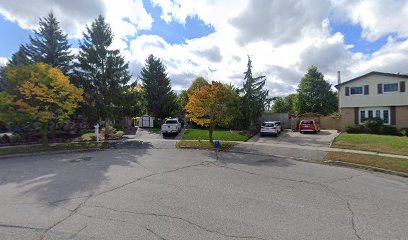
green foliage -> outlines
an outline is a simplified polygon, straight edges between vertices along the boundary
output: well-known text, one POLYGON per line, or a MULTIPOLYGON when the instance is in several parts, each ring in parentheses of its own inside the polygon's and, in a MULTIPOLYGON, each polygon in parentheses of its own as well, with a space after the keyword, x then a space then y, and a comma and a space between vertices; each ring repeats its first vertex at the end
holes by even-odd
POLYGON ((401 128, 400 130, 400 134, 403 136, 408 136, 408 128, 401 128))
POLYGON ((41 127, 43 138, 43 144, 47 146, 48 142, 47 135, 49 124, 64 123, 68 121, 70 117, 83 99, 83 90, 78 88, 71 84, 69 80, 58 68, 54 68, 44 63, 15 67, 6 66, 7 84, 8 86, 6 91, 0 92, 0 122, 1 122, 12 128, 25 126, 26 122, 39 123, 41 127))
POLYGON ((267 97, 268 95, 268 90, 263 90, 266 80, 265 76, 261 76, 255 77, 252 76, 252 62, 249 56, 248 57, 247 71, 245 72, 243 88, 239 91, 242 95, 241 102, 242 122, 244 127, 248 128, 255 125, 262 114, 265 110, 265 106, 267 105, 268 101, 267 97))
POLYGON ((167 76, 166 69, 160 58, 157 58, 152 55, 150 55, 146 60, 145 66, 142 69, 140 78, 143 85, 145 102, 147 106, 147 110, 149 114, 155 117, 160 118, 164 118, 172 116, 178 109, 177 100, 176 94, 172 91, 169 77, 167 76))
POLYGON ((106 120, 119 119, 126 115, 136 115, 138 112, 138 92, 133 90, 131 86, 127 85, 131 79, 128 69, 128 65, 120 54, 119 50, 110 50, 113 39, 111 27, 106 23, 104 18, 100 15, 90 26, 87 26, 84 35, 84 39, 80 44, 80 48, 77 67, 75 73, 81 87, 85 89, 85 102, 82 107, 90 123, 95 123, 101 120, 106 120))
POLYGON ((190 87, 186 90, 182 90, 179 96, 178 97, 177 102, 182 110, 185 110, 186 105, 187 105, 189 100, 189 96, 194 94, 197 89, 204 87, 208 85, 209 85, 208 81, 202 77, 199 77, 195 79, 190 87))
POLYGON ((318 71, 317 67, 311 66, 306 73, 302 79, 298 87, 298 94, 295 108, 297 114, 303 114, 309 112, 318 113, 324 115, 328 115, 338 110, 338 105, 337 94, 331 90, 331 84, 324 80, 324 75, 318 71))
MULTIPOLYGON (((245 141, 249 139, 250 135, 246 133, 238 131, 228 130, 220 130, 220 129, 214 131, 214 139, 218 140, 229 141, 245 141)), ((188 129, 185 133, 183 137, 183 140, 209 140, 209 134, 208 130, 204 129, 188 129)))
POLYGON ((345 131, 348 133, 367 133, 367 129, 362 125, 358 125, 355 127, 350 126, 346 127, 345 131))
POLYGON ((25 62, 30 61, 37 63, 42 62, 54 67, 58 67, 66 75, 70 69, 70 65, 73 59, 73 56, 70 51, 71 46, 69 45, 66 34, 61 29, 57 20, 51 11, 46 18, 40 18, 38 31, 34 29, 34 36, 30 36, 30 43, 26 45, 22 45, 12 61, 20 65, 25 62))
MULTIPOLYGON (((177 148, 188 149, 206 149, 208 150, 215 149, 215 148, 214 144, 206 141, 189 141, 181 140, 183 141, 179 141, 176 145, 177 148)), ((237 145, 239 143, 233 142, 222 142, 221 145, 221 151, 226 151, 230 150, 233 146, 237 145)))
POLYGON ((377 117, 378 118, 370 118, 366 119, 363 123, 363 126, 367 129, 369 133, 379 134, 381 130, 383 124, 383 120, 382 119, 377 117))
POLYGON ((380 128, 380 133, 384 135, 393 135, 395 136, 400 134, 397 128, 396 127, 388 126, 382 126, 382 128, 380 128))
POLYGON ((297 99, 297 94, 291 94, 287 96, 283 98, 284 97, 278 97, 274 98, 273 103, 273 105, 271 111, 273 113, 292 113, 296 112, 294 108, 295 103, 297 99))
POLYGON ((21 45, 18 50, 18 51, 12 54, 12 56, 7 65, 15 67, 16 66, 28 65, 33 63, 33 62, 28 56, 24 49, 24 47, 25 46, 21 45))

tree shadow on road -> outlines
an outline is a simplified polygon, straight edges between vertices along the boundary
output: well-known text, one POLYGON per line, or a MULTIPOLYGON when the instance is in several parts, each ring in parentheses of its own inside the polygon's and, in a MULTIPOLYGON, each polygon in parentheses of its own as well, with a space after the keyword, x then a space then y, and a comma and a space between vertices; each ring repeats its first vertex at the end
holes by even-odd
MULTIPOLYGON (((281 167, 289 167, 295 165, 295 164, 290 161, 277 157, 263 154, 254 152, 249 153, 235 152, 222 152, 218 153, 218 160, 219 160, 227 164, 229 163, 240 164, 255 166, 281 167)), ((214 155, 215 157, 215 152, 214 155)))
MULTIPOLYGON (((113 150, 105 151, 98 151, 81 153, 57 154, 48 155, 6 159, 0 160, 0 187, 6 184, 17 184, 16 188, 18 192, 14 199, 21 200, 29 199, 34 195, 38 202, 42 204, 57 202, 66 199, 75 198, 88 195, 96 190, 104 182, 109 181, 107 174, 106 174, 111 167, 118 166, 128 167, 134 162, 138 164, 138 159, 147 153, 149 148, 152 148, 152 144, 144 142, 135 141, 128 143, 120 143, 112 145, 113 150)), ((147 171, 141 167, 140 167, 140 171, 147 171)))

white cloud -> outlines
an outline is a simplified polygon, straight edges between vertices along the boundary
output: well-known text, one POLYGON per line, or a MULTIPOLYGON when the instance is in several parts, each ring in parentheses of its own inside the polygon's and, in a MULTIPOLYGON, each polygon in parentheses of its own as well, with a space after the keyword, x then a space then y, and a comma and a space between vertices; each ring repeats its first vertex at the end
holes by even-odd
POLYGON ((358 1, 352 0, 333 0, 335 9, 335 12, 338 19, 350 19, 354 24, 358 24, 363 28, 362 37, 368 40, 373 41, 391 33, 396 33, 399 37, 408 38, 408 1, 402 0, 362 0, 358 1))
POLYGON ((2 57, 0 57, 0 67, 3 66, 5 66, 8 62, 8 58, 2 57))
POLYGON ((170 44, 161 37, 153 34, 147 34, 128 41, 130 36, 134 36, 140 29, 151 29, 153 19, 143 6, 142 0, 123 0, 119 1, 101 0, 92 0, 88 1, 72 0, 68 2, 61 0, 39 0, 34 9, 30 0, 12 1, 0 0, 0 14, 9 20, 16 21, 22 28, 32 28, 38 25, 38 17, 47 15, 51 7, 66 31, 72 36, 79 36, 85 24, 89 23, 100 13, 105 15, 115 35, 114 48, 119 48, 130 63, 130 71, 136 79, 149 54, 160 57, 166 65, 174 88, 178 90, 187 88, 196 77, 202 76, 210 80, 215 80, 242 86, 243 74, 246 68, 248 54, 252 57, 254 75, 265 75, 267 79, 267 87, 273 96, 283 95, 293 92, 307 69, 311 65, 317 65, 329 82, 335 83, 337 70, 342 71, 343 80, 349 79, 373 70, 391 72, 403 72, 408 61, 408 41, 390 38, 386 44, 373 54, 353 53, 351 44, 346 44, 344 39, 347 33, 331 33, 330 29, 331 21, 347 21, 361 26, 363 30, 363 37, 369 40, 374 40, 391 33, 396 33, 397 37, 408 37, 408 2, 401 0, 362 0, 358 1, 346 0, 318 0, 311 3, 305 0, 278 0, 274 1, 264 0, 200 0, 194 1, 172 0, 150 0, 155 5, 162 9, 161 17, 164 21, 185 24, 189 17, 196 17, 214 28, 215 32, 200 38, 191 39, 179 44, 170 44))

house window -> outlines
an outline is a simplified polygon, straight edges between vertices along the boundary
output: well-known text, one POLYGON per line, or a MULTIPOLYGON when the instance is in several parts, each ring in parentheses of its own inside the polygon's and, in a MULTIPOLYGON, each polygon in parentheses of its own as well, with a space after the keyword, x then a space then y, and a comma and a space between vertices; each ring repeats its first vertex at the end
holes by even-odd
POLYGON ((389 124, 389 111, 388 110, 384 110, 383 113, 383 123, 385 124, 389 124))
POLYGON ((360 108, 359 111, 359 124, 361 124, 366 120, 369 118, 373 118, 375 117, 380 118, 383 120, 383 124, 385 125, 389 125, 390 123, 390 108, 388 107, 372 107, 370 108, 360 108))
POLYGON ((384 86, 383 92, 394 92, 398 91, 398 83, 394 83, 390 84, 386 84, 382 85, 384 86))
POLYGON ((360 123, 364 122, 365 120, 365 111, 360 111, 360 123))
POLYGON ((351 87, 350 90, 350 94, 353 95, 359 95, 363 94, 363 87, 361 86, 359 87, 351 87))
POLYGON ((374 111, 370 110, 368 112, 368 118, 373 118, 373 112, 374 111))

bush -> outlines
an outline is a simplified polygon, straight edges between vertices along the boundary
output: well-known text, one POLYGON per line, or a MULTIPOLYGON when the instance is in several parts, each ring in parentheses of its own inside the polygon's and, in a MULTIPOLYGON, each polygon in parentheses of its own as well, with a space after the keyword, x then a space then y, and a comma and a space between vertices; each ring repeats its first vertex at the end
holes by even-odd
POLYGON ((84 133, 86 134, 83 134, 76 140, 81 141, 95 141, 96 139, 95 133, 84 133))
POLYGON ((365 126, 361 125, 359 125, 355 127, 349 126, 346 128, 346 132, 349 133, 367 133, 367 128, 366 130, 365 126))
POLYGON ((408 128, 401 128, 400 130, 400 134, 403 136, 408 136, 408 128))
POLYGON ((363 122, 363 126, 371 133, 376 133, 376 134, 380 133, 381 129, 382 129, 383 121, 381 118, 369 118, 363 122))
POLYGON ((4 135, 0 138, 0 143, 5 144, 7 144, 11 142, 11 141, 10 137, 6 134, 4 135))
POLYGON ((399 135, 399 133, 396 127, 384 126, 382 126, 381 133, 381 134, 388 135, 399 135))
POLYGON ((18 134, 14 134, 10 136, 10 142, 13 143, 19 143, 24 141, 22 140, 24 140, 22 136, 18 134))
POLYGON ((115 135, 120 136, 124 135, 124 131, 118 130, 120 131, 116 131, 115 134, 115 135))

